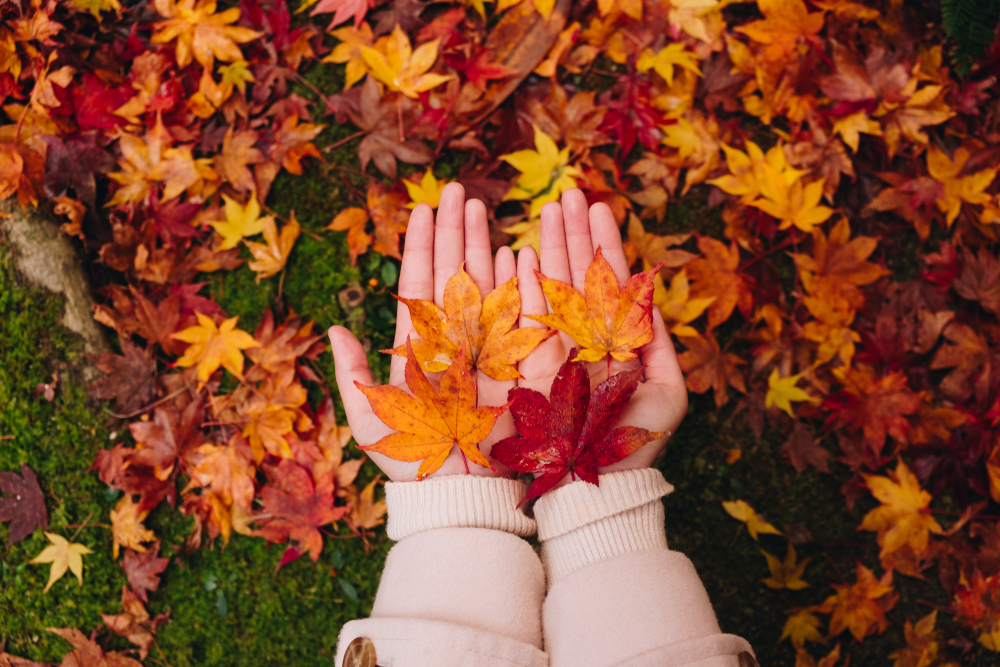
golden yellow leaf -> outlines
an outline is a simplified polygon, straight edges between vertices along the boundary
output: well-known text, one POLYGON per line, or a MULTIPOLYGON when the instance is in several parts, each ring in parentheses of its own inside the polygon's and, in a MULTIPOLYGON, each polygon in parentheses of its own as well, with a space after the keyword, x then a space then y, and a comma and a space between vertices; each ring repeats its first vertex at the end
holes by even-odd
POLYGON ((175 365, 183 368, 197 365, 197 377, 201 383, 207 382, 212 373, 221 366, 237 377, 242 377, 244 359, 241 350, 260 345, 249 333, 235 328, 239 316, 225 320, 218 328, 210 317, 195 311, 199 324, 170 335, 171 337, 190 344, 175 365))
MULTIPOLYGON (((51 563, 49 578, 48 582, 43 591, 45 592, 69 570, 78 578, 79 584, 83 585, 83 568, 82 555, 94 553, 84 545, 70 542, 58 534, 45 532, 46 536, 51 544, 28 563, 34 564, 51 563)), ((117 559, 117 550, 115 555, 117 559)))

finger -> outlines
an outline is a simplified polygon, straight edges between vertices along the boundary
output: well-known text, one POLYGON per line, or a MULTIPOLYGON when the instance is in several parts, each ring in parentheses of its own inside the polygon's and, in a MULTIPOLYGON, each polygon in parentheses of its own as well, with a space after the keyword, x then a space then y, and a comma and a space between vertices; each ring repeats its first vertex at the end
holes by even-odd
POLYGON ((638 350, 641 361, 645 368, 645 378, 648 383, 684 387, 684 379, 675 350, 659 310, 654 307, 652 313, 652 319, 653 339, 638 350))
POLYGON ((630 276, 629 267, 625 255, 619 227, 609 207, 604 203, 597 203, 589 209, 590 229, 594 253, 599 246, 603 255, 610 265, 620 284, 624 284, 630 276))
POLYGON ((569 263, 573 286, 583 293, 585 276, 587 270, 594 258, 594 247, 591 236, 590 221, 586 199, 582 191, 577 188, 571 188, 563 193, 562 200, 562 209, 569 263))
MULTIPOLYGON (((399 296, 410 299, 432 300, 434 296, 433 266, 434 234, 433 210, 428 206, 424 204, 416 206, 411 215, 406 234, 399 279, 399 296)), ((412 325, 409 310, 405 304, 401 302, 397 306, 397 319, 394 346, 402 345, 407 337, 415 333, 412 325)))
POLYGON ((560 204, 552 201, 543 207, 541 213, 541 225, 539 246, 542 252, 539 258, 540 270, 547 277, 567 283, 572 281, 567 250, 562 210, 560 204))
POLYGON ((447 280, 457 273, 464 259, 464 220, 465 196, 463 186, 456 182, 447 184, 442 192, 435 222, 433 269, 434 281, 434 300, 437 305, 443 307, 443 296, 447 280))
POLYGON ((494 263, 495 280, 494 281, 495 286, 501 286, 516 275, 517 269, 515 257, 511 248, 507 246, 503 246, 498 251, 494 263))
MULTIPOLYGON (((340 326, 333 326, 328 331, 335 363, 335 375, 338 388, 351 427, 356 436, 364 433, 373 414, 368 398, 356 387, 355 382, 368 386, 374 385, 366 354, 360 342, 349 330, 340 326)), ((371 444, 363 442, 359 439, 360 444, 371 444)))
POLYGON ((465 245, 464 258, 466 263, 465 268, 482 295, 488 294, 494 287, 494 271, 486 208, 482 201, 475 199, 465 202, 465 224, 464 241, 465 245))
POLYGON ((518 285, 521 301, 521 316, 519 322, 519 327, 544 327, 545 325, 525 317, 525 315, 542 315, 548 312, 547 302, 538 279, 535 273, 539 265, 537 255, 532 247, 525 247, 519 251, 517 259, 517 268, 518 285))

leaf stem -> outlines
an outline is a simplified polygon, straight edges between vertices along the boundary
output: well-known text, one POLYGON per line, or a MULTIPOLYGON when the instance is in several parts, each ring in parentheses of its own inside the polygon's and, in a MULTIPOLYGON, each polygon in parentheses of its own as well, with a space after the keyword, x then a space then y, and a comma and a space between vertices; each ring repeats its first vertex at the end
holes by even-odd
POLYGON ((325 152, 333 150, 367 133, 365 130, 360 130, 319 150, 325 152))
POLYGON ((148 411, 153 408, 165 402, 190 389, 191 385, 187 384, 162 398, 134 412, 123 415, 118 414, 103 407, 101 410, 117 419, 128 419, 148 411))
POLYGON ((73 542, 92 517, 94 513, 90 512, 83 522, 77 529, 77 530, 69 541, 71 543, 73 542))

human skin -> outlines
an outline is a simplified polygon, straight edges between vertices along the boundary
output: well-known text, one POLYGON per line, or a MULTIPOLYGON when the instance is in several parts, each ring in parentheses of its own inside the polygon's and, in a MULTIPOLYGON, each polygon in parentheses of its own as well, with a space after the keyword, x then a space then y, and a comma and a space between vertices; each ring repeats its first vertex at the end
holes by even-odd
MULTIPOLYGON (((423 203, 413 209, 407 230, 399 281, 399 297, 430 300, 442 307, 445 282, 463 266, 483 295, 517 275, 522 304, 521 327, 543 326, 523 315, 551 313, 534 270, 540 270, 545 276, 566 282, 583 292, 584 275, 599 245, 621 285, 628 279, 629 271, 617 223, 607 205, 597 204, 589 208, 582 192, 576 188, 564 192, 561 203, 548 203, 542 210, 540 258, 531 247, 521 250, 517 259, 509 247, 502 248, 492 257, 486 208, 479 200, 465 200, 464 187, 454 182, 444 188, 436 216, 431 208, 423 203)), ((611 361, 611 374, 644 365, 646 375, 621 418, 620 425, 633 425, 669 435, 675 431, 687 409, 687 393, 675 352, 658 311, 653 308, 653 340, 638 350, 639 358, 630 362, 611 361)), ((354 440, 364 447, 393 432, 375 416, 367 399, 355 384, 374 385, 364 348, 355 336, 344 327, 334 326, 329 331, 335 362, 337 382, 354 440)), ((562 331, 542 344, 518 366, 523 380, 502 382, 478 374, 479 405, 503 405, 509 390, 519 385, 547 394, 554 378, 575 343, 562 331)), ((493 465, 494 470, 466 461, 456 446, 433 477, 468 473, 485 476, 513 476, 513 472, 489 456, 493 444, 516 433, 509 413, 504 413, 480 448, 493 465)), ((617 464, 600 469, 601 473, 648 467, 665 447, 666 437, 653 441, 617 464)), ((373 451, 367 453, 391 481, 414 481, 420 462, 400 462, 373 451)), ((406 304, 398 303, 394 347, 405 343, 408 337, 417 338, 406 304)), ((404 378, 405 358, 392 356, 389 384, 406 390, 404 378)), ((608 377, 608 363, 602 361, 588 364, 593 387, 608 377)), ((434 383, 441 374, 431 374, 434 383)))

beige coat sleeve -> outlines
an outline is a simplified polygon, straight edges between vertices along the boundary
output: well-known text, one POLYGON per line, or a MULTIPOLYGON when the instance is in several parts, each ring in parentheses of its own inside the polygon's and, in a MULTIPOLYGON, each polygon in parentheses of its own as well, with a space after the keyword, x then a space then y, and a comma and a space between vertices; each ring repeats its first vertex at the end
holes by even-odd
POLYGON ((541 612, 546 580, 538 557, 523 537, 535 533, 535 522, 516 508, 525 492, 524 485, 514 480, 465 476, 451 476, 410 483, 387 483, 388 536, 398 542, 389 553, 370 618, 346 623, 340 634, 335 666, 342 667, 346 647, 357 637, 368 637, 374 645, 378 665, 396 667, 548 667, 548 658, 542 650, 541 612))
POLYGON ((598 487, 581 481, 569 484, 541 497, 534 509, 549 588, 543 611, 543 633, 551 667, 740 667, 755 664, 751 647, 743 638, 721 633, 708 596, 689 558, 667 548, 662 497, 673 490, 657 470, 647 469, 600 475, 598 487))

